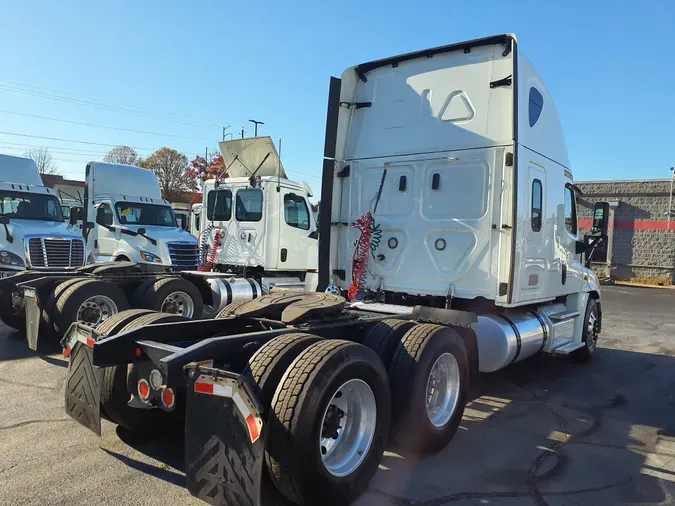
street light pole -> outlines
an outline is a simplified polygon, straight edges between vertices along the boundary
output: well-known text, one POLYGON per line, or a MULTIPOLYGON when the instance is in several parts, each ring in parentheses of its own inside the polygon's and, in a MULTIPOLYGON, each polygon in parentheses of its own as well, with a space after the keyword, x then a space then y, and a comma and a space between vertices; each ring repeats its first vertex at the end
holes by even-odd
POLYGON ((258 135, 258 125, 264 125, 264 122, 251 119, 248 121, 254 123, 255 127, 255 132, 254 137, 257 137, 258 135))

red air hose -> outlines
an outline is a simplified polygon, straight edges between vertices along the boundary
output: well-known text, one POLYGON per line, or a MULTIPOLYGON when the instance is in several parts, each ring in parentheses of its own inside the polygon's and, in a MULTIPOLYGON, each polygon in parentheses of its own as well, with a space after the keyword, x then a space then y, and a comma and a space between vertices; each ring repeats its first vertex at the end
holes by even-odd
POLYGON ((360 230, 361 234, 356 244, 352 265, 352 280, 348 292, 348 297, 351 301, 357 299, 361 294, 366 281, 367 274, 366 267, 368 256, 371 250, 371 243, 375 226, 373 215, 369 212, 355 220, 354 228, 360 230))
POLYGON ((204 266, 199 267, 199 271, 207 272, 211 270, 215 262, 218 251, 221 245, 221 235, 222 231, 217 229, 214 234, 214 241, 211 249, 209 252, 207 261, 204 266))

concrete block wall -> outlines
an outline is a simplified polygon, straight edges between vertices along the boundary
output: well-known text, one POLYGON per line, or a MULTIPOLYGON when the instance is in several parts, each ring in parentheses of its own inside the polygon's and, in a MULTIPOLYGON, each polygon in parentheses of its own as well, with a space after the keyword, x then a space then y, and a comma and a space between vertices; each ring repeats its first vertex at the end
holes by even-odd
POLYGON ((596 201, 618 202, 614 210, 614 226, 609 233, 613 235, 611 252, 606 264, 593 264, 599 276, 657 284, 672 284, 675 273, 675 219, 671 219, 669 231, 667 218, 670 196, 670 179, 662 180, 583 182, 576 183, 584 194, 577 197, 579 222, 581 234, 588 233, 594 205, 596 201))

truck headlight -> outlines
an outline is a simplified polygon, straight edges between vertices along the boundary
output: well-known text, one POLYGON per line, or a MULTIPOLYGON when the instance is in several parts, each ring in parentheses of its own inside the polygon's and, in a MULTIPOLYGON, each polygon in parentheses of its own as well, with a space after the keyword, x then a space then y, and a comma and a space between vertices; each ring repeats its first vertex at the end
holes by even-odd
POLYGON ((151 262, 160 263, 162 262, 162 259, 158 256, 154 254, 144 251, 140 251, 140 255, 143 260, 147 262, 151 262))
POLYGON ((1 250, 0 253, 0 265, 9 265, 17 267, 24 267, 25 263, 23 259, 19 256, 9 251, 1 250))
POLYGON ((90 252, 86 260, 86 265, 94 264, 96 259, 95 260, 95 256, 93 252, 90 252))

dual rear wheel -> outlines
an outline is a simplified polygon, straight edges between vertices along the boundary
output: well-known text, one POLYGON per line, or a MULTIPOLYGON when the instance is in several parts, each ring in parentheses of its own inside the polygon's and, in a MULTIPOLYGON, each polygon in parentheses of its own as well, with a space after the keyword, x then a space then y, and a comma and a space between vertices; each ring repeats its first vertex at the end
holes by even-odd
POLYGON ((454 330, 438 325, 422 325, 400 320, 386 320, 375 325, 367 334, 362 344, 339 340, 325 340, 310 334, 287 334, 274 339, 259 349, 252 357, 244 372, 263 408, 269 431, 265 458, 269 476, 278 490, 296 504, 347 505, 362 493, 377 470, 387 441, 392 440, 403 450, 424 453, 437 451, 445 447, 456 432, 467 400, 468 380, 468 361, 461 337, 454 330))

